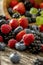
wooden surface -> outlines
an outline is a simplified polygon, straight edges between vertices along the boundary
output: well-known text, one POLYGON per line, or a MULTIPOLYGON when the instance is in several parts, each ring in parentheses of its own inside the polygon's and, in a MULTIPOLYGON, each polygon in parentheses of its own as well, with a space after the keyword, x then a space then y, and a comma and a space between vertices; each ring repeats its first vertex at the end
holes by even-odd
POLYGON ((11 50, 13 49, 6 48, 6 49, 3 53, 1 50, 0 55, 0 65, 33 65, 33 63, 35 60, 36 59, 42 57, 43 58, 42 56, 43 54, 37 55, 36 55, 29 53, 29 51, 20 52, 16 50, 11 50), (17 52, 21 57, 20 63, 18 64, 14 64, 10 61, 9 57, 11 53, 15 53, 13 52, 17 52))

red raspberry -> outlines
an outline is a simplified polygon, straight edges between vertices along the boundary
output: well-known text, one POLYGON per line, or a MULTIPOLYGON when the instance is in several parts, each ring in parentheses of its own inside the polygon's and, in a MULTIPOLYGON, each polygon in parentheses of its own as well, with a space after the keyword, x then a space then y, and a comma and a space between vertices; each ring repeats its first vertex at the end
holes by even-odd
POLYGON ((33 34, 25 34, 23 37, 24 43, 26 46, 30 45, 33 41, 34 43, 35 38, 33 34))
POLYGON ((43 25, 39 26, 40 33, 41 32, 43 32, 43 25))
POLYGON ((14 27, 14 29, 18 27, 19 24, 17 19, 12 19, 9 24, 13 29, 14 27))
POLYGON ((0 42, 3 42, 3 38, 4 37, 0 36, 0 42))
POLYGON ((8 42, 8 47, 13 48, 16 46, 14 45, 18 42, 14 39, 10 39, 8 42))
POLYGON ((25 17, 21 17, 19 20, 20 26, 24 27, 22 28, 27 28, 28 26, 28 19, 25 17))
POLYGON ((18 4, 18 0, 11 0, 10 3, 10 7, 12 7, 12 8, 16 5, 18 4))
POLYGON ((5 34, 8 34, 12 29, 12 27, 7 24, 3 24, 1 27, 1 32, 5 34))
POLYGON ((16 35, 16 40, 19 41, 21 40, 24 34, 26 34, 26 32, 24 30, 20 32, 16 35))

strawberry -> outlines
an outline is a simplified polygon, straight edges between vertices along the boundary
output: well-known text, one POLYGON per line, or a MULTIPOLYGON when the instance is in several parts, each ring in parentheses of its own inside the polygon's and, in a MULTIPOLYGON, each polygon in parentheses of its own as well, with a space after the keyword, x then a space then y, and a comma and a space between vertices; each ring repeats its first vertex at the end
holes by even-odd
POLYGON ((40 8, 43 8, 43 3, 41 3, 40 6, 40 8))
POLYGON ((0 42, 3 42, 3 38, 0 34, 0 42))
POLYGON ((12 19, 9 23, 9 24, 13 29, 17 28, 19 24, 17 19, 12 19))
POLYGON ((43 32, 43 25, 39 26, 40 33, 41 32, 43 32))
POLYGON ((8 47, 13 48, 16 46, 14 45, 18 42, 14 39, 10 39, 8 42, 8 47))
POLYGON ((12 29, 12 27, 7 24, 3 24, 1 27, 1 32, 5 34, 8 34, 12 29))
POLYGON ((20 14, 24 14, 26 10, 25 11, 25 7, 23 3, 21 2, 19 3, 15 6, 13 7, 13 11, 16 11, 20 13, 20 14))
POLYGON ((16 5, 18 4, 18 0, 11 0, 10 3, 10 7, 12 8, 16 5))
POLYGON ((26 17, 22 17, 17 21, 21 24, 19 25, 23 27, 23 28, 27 28, 28 26, 28 19, 26 17))
POLYGON ((34 43, 35 38, 33 34, 25 34, 23 37, 24 44, 27 46, 29 46, 33 41, 34 43))
POLYGON ((16 40, 19 41, 21 40, 24 34, 26 34, 26 32, 24 30, 20 32, 16 35, 16 40))

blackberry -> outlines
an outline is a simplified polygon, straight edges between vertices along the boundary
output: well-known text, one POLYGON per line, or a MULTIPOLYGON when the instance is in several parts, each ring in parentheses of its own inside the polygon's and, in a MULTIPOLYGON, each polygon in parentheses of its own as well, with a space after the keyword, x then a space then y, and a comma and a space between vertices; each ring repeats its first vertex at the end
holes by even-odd
POLYGON ((38 54, 39 53, 41 49, 40 48, 40 44, 34 43, 32 43, 29 47, 29 51, 34 54, 38 54))
POLYGON ((11 16, 14 18, 20 18, 21 15, 19 13, 15 13, 11 16))
POLYGON ((29 23, 33 23, 31 19, 31 17, 27 17, 29 23))
POLYGON ((5 43, 7 44, 8 42, 8 40, 11 40, 9 39, 14 38, 13 33, 13 32, 12 30, 9 34, 5 35, 3 33, 3 38, 5 43))
POLYGON ((31 18, 32 22, 35 23, 36 22, 36 18, 31 18))
POLYGON ((43 59, 37 59, 34 61, 34 65, 43 65, 43 59))
POLYGON ((26 17, 31 17, 32 15, 28 12, 30 11, 26 11, 25 14, 26 17))
POLYGON ((28 1, 26 0, 24 3, 26 10, 30 10, 31 7, 32 9, 32 4, 28 1))
POLYGON ((11 16, 13 15, 13 11, 12 8, 8 8, 8 11, 11 16))

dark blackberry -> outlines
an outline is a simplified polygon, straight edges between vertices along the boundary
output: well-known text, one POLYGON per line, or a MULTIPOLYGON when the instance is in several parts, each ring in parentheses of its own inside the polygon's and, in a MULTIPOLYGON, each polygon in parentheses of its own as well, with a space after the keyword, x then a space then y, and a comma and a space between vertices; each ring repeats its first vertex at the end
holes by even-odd
POLYGON ((27 17, 29 23, 33 23, 31 19, 31 17, 27 17))
POLYGON ((29 47, 29 51, 34 54, 38 54, 39 53, 41 49, 40 48, 40 44, 34 43, 32 43, 29 47))
POLYGON ((28 12, 30 11, 26 11, 25 14, 26 17, 31 17, 32 15, 28 12))
POLYGON ((30 10, 31 7, 32 9, 32 4, 28 1, 26 0, 24 3, 26 10, 30 10))
POLYGON ((31 18, 32 22, 35 23, 36 22, 36 18, 31 18))
POLYGON ((37 59, 34 61, 34 65, 43 65, 43 59, 37 59))
POLYGON ((19 13, 15 13, 11 16, 14 18, 20 18, 21 15, 19 13))
POLYGON ((11 16, 13 15, 13 11, 12 8, 8 8, 8 11, 11 16))
POLYGON ((3 38, 5 43, 7 43, 9 39, 10 40, 12 38, 14 38, 13 33, 13 32, 12 30, 9 34, 5 35, 3 33, 3 38))

